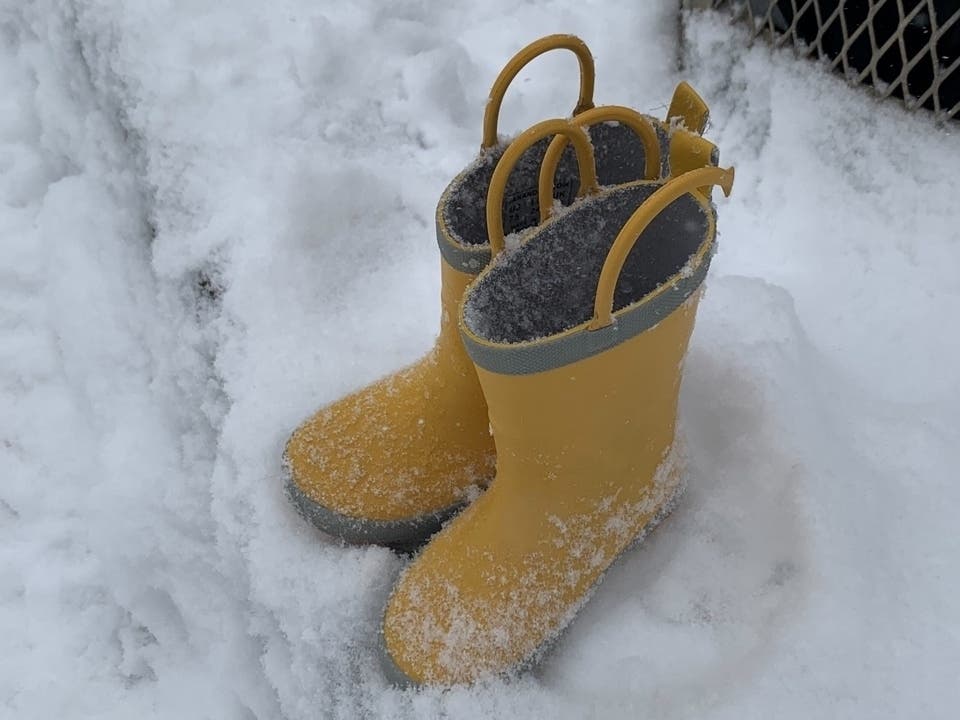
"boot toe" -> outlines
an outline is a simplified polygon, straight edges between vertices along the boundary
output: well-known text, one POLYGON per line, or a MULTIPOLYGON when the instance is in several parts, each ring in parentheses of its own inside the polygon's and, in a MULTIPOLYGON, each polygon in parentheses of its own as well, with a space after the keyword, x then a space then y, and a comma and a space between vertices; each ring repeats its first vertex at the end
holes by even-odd
POLYGON ((536 664, 582 607, 614 560, 648 533, 673 508, 681 488, 679 470, 672 467, 658 475, 651 488, 614 509, 609 503, 585 503, 578 511, 565 513, 562 504, 544 508, 545 512, 532 512, 529 497, 511 492, 516 485, 496 481, 488 492, 437 535, 399 578, 385 608, 381 626, 383 665, 386 676, 404 686, 414 684, 447 685, 470 683, 490 677, 515 675, 536 664))
POLYGON ((449 686, 512 673, 536 655, 555 624, 557 599, 541 576, 546 559, 535 552, 514 556, 498 551, 495 543, 479 543, 470 535, 477 506, 485 504, 483 497, 433 540, 400 577, 387 603, 381 623, 381 653, 386 676, 400 686, 429 685, 449 686), (531 602, 530 591, 539 596, 531 602))
POLYGON ((385 520, 348 514, 335 509, 336 499, 327 502, 317 501, 313 495, 303 490, 295 480, 289 463, 284 462, 284 488, 286 496, 301 517, 323 532, 351 544, 371 544, 387 546, 405 552, 414 550, 440 529, 444 523, 462 509, 464 503, 456 503, 434 511, 396 520, 385 520))
POLYGON ((488 432, 479 437, 477 430, 465 438, 456 432, 463 422, 450 420, 441 392, 425 384, 414 368, 374 384, 318 412, 293 433, 285 449, 283 463, 287 496, 301 515, 324 532, 351 543, 371 543, 403 547, 416 545, 430 536, 486 484, 493 473, 493 451, 488 432))

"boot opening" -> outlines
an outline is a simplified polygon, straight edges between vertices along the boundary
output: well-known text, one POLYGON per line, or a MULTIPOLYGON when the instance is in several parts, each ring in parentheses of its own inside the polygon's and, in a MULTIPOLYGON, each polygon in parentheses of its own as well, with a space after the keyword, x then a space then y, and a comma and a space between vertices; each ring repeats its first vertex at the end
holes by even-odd
MULTIPOLYGON (((506 147, 499 147, 483 155, 452 183, 444 198, 446 202, 441 210, 447 227, 456 241, 469 246, 486 245, 488 241, 486 218, 486 195, 497 163, 506 147)), ((645 152, 642 141, 630 127, 611 122, 598 124, 587 128, 594 148, 600 185, 615 185, 643 179, 645 167, 645 152)), ((510 234, 539 224, 538 179, 541 164, 551 138, 538 142, 524 153, 507 182, 503 211, 505 233, 510 234)), ((574 149, 568 145, 561 159, 554 186, 554 197, 566 206, 573 201, 579 185, 579 174, 574 149)), ((661 142, 661 157, 668 155, 666 138, 660 126, 656 126, 661 142)))
MULTIPOLYGON (((470 330, 478 336, 497 343, 515 343, 535 340, 554 335, 589 321, 593 313, 596 288, 603 263, 621 228, 632 214, 660 185, 645 184, 622 187, 583 201, 532 237, 518 249, 499 259, 496 264, 469 294, 464 312, 465 321, 470 330)), ((638 302, 670 278, 681 272, 708 237, 709 217, 703 206, 688 194, 678 199, 657 216, 637 240, 624 265, 614 296, 614 312, 638 302)))

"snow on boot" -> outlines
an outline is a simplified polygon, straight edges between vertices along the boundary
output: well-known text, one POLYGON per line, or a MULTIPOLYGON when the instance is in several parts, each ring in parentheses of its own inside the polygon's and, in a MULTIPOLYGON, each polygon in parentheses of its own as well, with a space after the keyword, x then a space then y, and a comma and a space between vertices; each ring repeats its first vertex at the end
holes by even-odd
MULTIPOLYGON (((496 259, 468 289, 460 316, 461 333, 483 387, 497 450, 497 474, 489 490, 433 538, 397 581, 383 614, 381 639, 385 672, 398 684, 454 684, 514 671, 533 663, 581 607, 613 561, 670 510, 680 490, 682 473, 674 438, 681 369, 715 240, 715 212, 709 198, 709 185, 719 184, 729 194, 734 171, 702 166, 664 182, 634 182, 582 200, 525 237, 519 248, 498 255, 504 244, 496 222, 491 223, 491 243, 496 259)), ((678 132, 672 144, 672 165, 681 169, 716 158, 714 149, 705 139, 678 132)), ((491 183, 487 211, 496 216, 509 167, 506 156, 491 183)))
MULTIPOLYGON (((708 106, 690 85, 684 81, 676 87, 668 111, 666 122, 661 124, 651 118, 642 118, 648 121, 644 124, 635 111, 619 106, 603 106, 591 108, 575 115, 571 122, 584 129, 590 128, 591 139, 595 144, 596 159, 598 168, 615 165, 607 155, 622 150, 622 143, 601 142, 605 133, 610 132, 609 128, 624 125, 632 129, 649 149, 656 143, 663 156, 662 167, 659 154, 648 153, 646 171, 643 179, 653 180, 659 177, 674 174, 670 168, 669 157, 670 138, 675 128, 702 135, 709 119, 708 106)), ((554 193, 553 185, 568 141, 564 135, 557 135, 544 153, 539 179, 540 217, 541 223, 547 220, 554 208, 549 199, 554 193)), ((604 186, 640 179, 635 176, 619 179, 611 178, 608 172, 600 174, 604 186)))
MULTIPOLYGON (((455 322, 465 287, 490 260, 484 203, 493 172, 507 146, 498 142, 497 125, 501 102, 509 84, 524 65, 550 49, 569 49, 578 57, 581 73, 580 94, 575 113, 593 107, 594 66, 588 47, 575 36, 553 34, 526 46, 507 64, 494 83, 484 115, 482 148, 479 157, 449 184, 439 202, 436 215, 437 237, 441 253, 441 324, 436 346, 420 361, 318 411, 294 432, 283 453, 287 494, 300 513, 320 529, 347 542, 381 544, 409 548, 423 542, 492 479, 496 460, 485 404, 472 362, 465 352, 455 322)), ((671 125, 646 118, 598 129, 592 141, 601 157, 596 166, 605 185, 659 176, 661 149, 671 125)), ((508 234, 538 224, 538 174, 549 140, 545 138, 523 154, 506 181, 504 223, 508 234)), ((548 191, 562 202, 570 202, 581 184, 575 153, 569 148, 560 156, 555 179, 548 191)))

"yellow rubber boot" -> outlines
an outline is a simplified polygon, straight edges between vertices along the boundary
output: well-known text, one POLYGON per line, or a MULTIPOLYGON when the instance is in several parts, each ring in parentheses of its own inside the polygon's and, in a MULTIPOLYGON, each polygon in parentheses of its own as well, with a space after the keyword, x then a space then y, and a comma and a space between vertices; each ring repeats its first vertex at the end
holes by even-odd
MULTIPOLYGON (((490 481, 494 473, 495 453, 485 403, 473 363, 464 350, 456 320, 466 285, 476 276, 453 267, 455 262, 463 266, 464 259, 446 248, 442 253, 441 329, 434 349, 420 361, 349 396, 320 411, 294 433, 284 455, 289 469, 288 491, 298 508, 318 527, 349 541, 411 546, 436 531, 440 524, 490 481)), ((578 194, 595 193, 598 188, 593 166, 592 147, 582 132, 574 150, 591 172, 583 172, 578 194)), ((545 122, 539 140, 569 129, 565 120, 545 122)), ((451 232, 441 225, 439 235, 448 242, 451 232)), ((536 175, 530 175, 532 193, 536 195, 536 175)))
MULTIPOLYGON (((682 365, 715 239, 715 215, 705 188, 718 183, 729 194, 734 171, 700 167, 663 183, 636 182, 587 198, 529 235, 518 249, 498 257, 467 290, 460 318, 461 332, 484 389, 497 451, 497 475, 489 490, 437 535, 402 573, 387 603, 381 629, 384 668, 399 684, 454 684, 517 670, 535 661, 580 608, 613 560, 668 513, 681 487, 681 466, 673 446, 682 365)), ((686 134, 676 139, 673 165, 679 168, 716 156, 706 141, 686 134)), ((492 182, 487 211, 495 215, 501 196, 503 165, 492 182)), ((491 241, 495 254, 503 244, 496 221, 491 223, 491 241)))

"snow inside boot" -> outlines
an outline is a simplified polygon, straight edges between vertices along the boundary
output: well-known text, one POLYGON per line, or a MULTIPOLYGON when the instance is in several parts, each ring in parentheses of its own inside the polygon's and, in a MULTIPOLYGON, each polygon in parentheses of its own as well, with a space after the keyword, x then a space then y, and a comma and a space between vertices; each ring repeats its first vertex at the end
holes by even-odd
MULTIPOLYGON (((487 492, 437 534, 401 575, 386 605, 381 628, 383 663, 388 676, 401 685, 466 683, 530 666, 573 617, 614 560, 670 510, 683 484, 674 435, 682 366, 715 240, 715 211, 709 199, 709 185, 719 184, 729 195, 734 171, 702 166, 663 182, 633 182, 586 198, 526 236, 518 248, 502 254, 503 236, 494 222, 490 239, 495 259, 467 290, 459 320, 464 343, 476 367, 487 403, 497 452, 497 475, 487 492)), ((699 137, 678 132, 671 149, 677 171, 716 160, 715 148, 699 137)), ((497 214, 508 169, 506 157, 491 181, 487 211, 497 214)))
MULTIPOLYGON (((437 237, 441 255, 441 329, 434 348, 419 362, 321 409, 297 428, 287 443, 283 459, 287 494, 300 513, 322 531, 351 543, 374 543, 409 549, 423 542, 493 479, 495 451, 483 395, 472 363, 465 353, 456 324, 464 289, 489 262, 485 200, 493 171, 507 147, 497 137, 498 112, 508 85, 524 65, 548 50, 560 48, 573 51, 581 64, 580 94, 575 113, 593 108, 594 65, 589 51, 580 39, 565 34, 545 37, 522 49, 505 67, 493 85, 484 118, 481 155, 448 185, 439 202, 436 215, 437 237)), ((660 176, 662 149, 676 119, 661 122, 634 114, 622 123, 601 124, 594 129, 592 141, 598 157, 597 168, 601 183, 615 184, 660 176)), ((524 152, 506 181, 503 226, 508 235, 539 223, 539 170, 551 138, 545 137, 524 152)), ((547 193, 568 204, 582 185, 573 148, 557 151, 556 171, 547 193)), ((678 95, 689 97, 691 92, 678 87, 678 95)))

